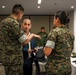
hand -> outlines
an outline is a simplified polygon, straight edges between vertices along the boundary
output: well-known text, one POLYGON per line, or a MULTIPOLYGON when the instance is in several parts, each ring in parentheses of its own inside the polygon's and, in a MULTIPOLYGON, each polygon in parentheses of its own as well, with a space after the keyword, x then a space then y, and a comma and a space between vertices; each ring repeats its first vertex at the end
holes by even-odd
POLYGON ((32 49, 28 49, 28 53, 32 53, 32 49))
POLYGON ((39 50, 36 48, 33 49, 37 52, 39 50))

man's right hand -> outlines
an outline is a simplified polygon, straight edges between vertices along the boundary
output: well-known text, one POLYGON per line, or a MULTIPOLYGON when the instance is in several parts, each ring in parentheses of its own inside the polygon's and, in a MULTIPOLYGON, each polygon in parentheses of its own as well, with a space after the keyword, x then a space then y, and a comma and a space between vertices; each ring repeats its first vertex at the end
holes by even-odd
POLYGON ((32 49, 28 49, 28 53, 32 53, 32 49))

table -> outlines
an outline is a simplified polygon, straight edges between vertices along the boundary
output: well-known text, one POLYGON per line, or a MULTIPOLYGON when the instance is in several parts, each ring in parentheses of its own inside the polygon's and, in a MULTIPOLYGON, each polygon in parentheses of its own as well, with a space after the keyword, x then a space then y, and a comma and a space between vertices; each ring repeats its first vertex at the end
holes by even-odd
POLYGON ((72 62, 76 60, 76 58, 74 58, 70 57, 71 63, 72 71, 71 75, 76 75, 76 63, 72 62))

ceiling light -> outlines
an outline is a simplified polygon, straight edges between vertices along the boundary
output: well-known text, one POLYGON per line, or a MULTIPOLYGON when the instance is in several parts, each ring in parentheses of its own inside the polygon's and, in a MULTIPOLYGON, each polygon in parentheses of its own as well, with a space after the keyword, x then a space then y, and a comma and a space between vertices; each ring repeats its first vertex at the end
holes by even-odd
POLYGON ((40 6, 37 7, 40 8, 40 6))
POLYGON ((2 8, 5 8, 5 6, 2 6, 2 8))
POLYGON ((41 1, 43 0, 38 0, 38 4, 41 4, 41 1))
POLYGON ((71 6, 71 8, 74 8, 74 6, 71 6))

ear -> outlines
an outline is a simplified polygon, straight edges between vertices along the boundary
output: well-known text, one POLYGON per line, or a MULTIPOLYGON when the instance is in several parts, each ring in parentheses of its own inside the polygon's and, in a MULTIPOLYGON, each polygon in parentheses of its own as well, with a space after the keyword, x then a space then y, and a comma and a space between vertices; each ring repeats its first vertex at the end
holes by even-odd
POLYGON ((18 14, 18 17, 20 17, 20 14, 18 14))
POLYGON ((57 23, 60 22, 59 18, 57 18, 56 21, 57 23))

